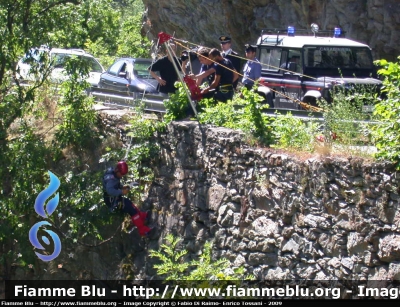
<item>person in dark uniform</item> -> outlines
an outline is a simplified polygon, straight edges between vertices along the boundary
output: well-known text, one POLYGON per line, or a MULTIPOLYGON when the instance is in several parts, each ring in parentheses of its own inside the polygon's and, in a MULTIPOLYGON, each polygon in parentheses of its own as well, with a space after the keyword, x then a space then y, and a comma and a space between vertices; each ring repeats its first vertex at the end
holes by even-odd
MULTIPOLYGON (((201 91, 203 98, 214 98, 215 101, 225 102, 233 98, 234 92, 233 84, 238 78, 238 74, 236 73, 232 63, 229 59, 223 58, 219 50, 214 48, 209 53, 209 57, 214 63, 211 68, 204 72, 203 75, 215 74, 214 78, 210 85, 206 88, 201 91)), ((202 74, 196 76, 197 78, 202 77, 202 74)))
MULTIPOLYGON (((241 72, 242 71, 241 67, 242 67, 241 59, 238 57, 239 55, 238 53, 232 50, 231 38, 228 36, 220 36, 219 38, 221 46, 221 53, 222 57, 229 59, 232 63, 237 72, 241 72)), ((239 79, 238 79, 234 82, 233 86, 235 90, 236 90, 239 79)))
POLYGON ((146 225, 147 222, 150 218, 151 211, 144 212, 140 211, 128 198, 124 197, 129 191, 129 186, 123 186, 120 179, 128 173, 128 164, 124 161, 119 161, 115 167, 108 168, 103 177, 103 194, 104 200, 108 208, 113 212, 119 210, 130 215, 132 223, 136 226, 141 237, 152 237, 155 233, 155 228, 151 228, 146 225))

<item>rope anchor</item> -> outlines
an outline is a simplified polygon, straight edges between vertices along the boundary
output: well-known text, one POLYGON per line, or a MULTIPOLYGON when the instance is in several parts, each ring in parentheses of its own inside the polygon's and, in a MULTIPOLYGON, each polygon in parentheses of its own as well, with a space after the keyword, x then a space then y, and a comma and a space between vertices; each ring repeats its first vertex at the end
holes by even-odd
MULTIPOLYGON (((183 78, 174 60, 172 62, 175 70, 182 84, 186 84, 188 86, 184 88, 186 93, 189 100, 191 106, 196 117, 198 113, 197 114, 196 105, 194 101, 201 99, 200 89, 196 84, 194 80, 193 80, 187 76, 183 78)), ((170 35, 163 32, 158 33, 159 43, 165 45, 167 52, 171 59, 177 58, 169 43, 174 38, 170 35)), ((184 70, 181 66, 181 71, 184 72, 184 70)))

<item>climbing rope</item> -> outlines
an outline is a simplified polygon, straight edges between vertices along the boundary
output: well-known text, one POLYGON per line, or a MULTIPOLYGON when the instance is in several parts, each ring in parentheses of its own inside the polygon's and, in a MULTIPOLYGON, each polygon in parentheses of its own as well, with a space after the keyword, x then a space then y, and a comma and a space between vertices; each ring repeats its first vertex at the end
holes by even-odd
POLYGON ((129 143, 126 150, 124 158, 122 160, 126 161, 127 157, 128 157, 128 153, 129 153, 132 141, 132 137, 129 137, 129 143))
MULTIPOLYGON (((190 44, 194 46, 200 48, 200 47, 204 47, 206 46, 199 45, 183 40, 175 38, 171 38, 176 42, 179 42, 177 43, 178 45, 180 41, 181 42, 189 45, 190 44)), ((262 66, 266 66, 278 69, 279 70, 281 70, 292 73, 296 73, 293 71, 292 71, 279 67, 268 64, 269 65, 259 62, 262 66)), ((253 61, 243 57, 242 57, 238 55, 230 54, 233 57, 235 57, 241 60, 249 61, 253 61)), ((295 72, 301 76, 316 80, 317 80, 317 78, 312 76, 305 75, 305 74, 295 72)), ((197 55, 200 55, 194 51, 197 55)), ((180 46, 183 46, 181 43, 180 46)), ((206 47, 210 49, 212 48, 206 47)))
MULTIPOLYGON (((96 247, 104 244, 108 242, 113 239, 120 229, 122 228, 123 222, 119 225, 111 237, 102 241, 97 244, 89 244, 76 240, 75 244, 76 243, 84 246, 91 247, 96 247)), ((67 235, 62 232, 60 228, 54 225, 54 222, 51 226, 58 230, 59 233, 64 237, 67 239, 71 237, 67 235)))
MULTIPOLYGON (((289 96, 281 92, 268 87, 271 91, 301 106, 302 108, 316 112, 322 112, 323 109, 309 104, 289 96)), ((188 41, 175 38, 171 36, 167 38, 173 40, 176 44, 181 46, 181 47, 185 48, 184 44, 199 47, 205 47, 188 41)), ((243 78, 243 74, 212 60, 213 59, 207 58, 218 65, 220 65, 225 68, 236 73, 243 78)), ((268 65, 270 67, 293 73, 293 71, 274 66, 268 65)), ((232 56, 248 61, 253 61, 246 58, 236 55, 232 55, 232 56)), ((317 78, 310 76, 298 73, 301 76, 316 80, 317 78)), ((196 51, 192 51, 198 56, 203 56, 196 51)), ((261 66, 265 66, 266 64, 260 62, 261 66)), ((256 82, 256 80, 249 79, 254 82, 256 82)), ((164 33, 163 33, 163 35, 169 35, 164 33)), ((159 36, 160 38, 160 33, 159 36)))
POLYGON ((190 90, 195 88, 193 84, 193 83, 189 86, 187 82, 189 82, 188 78, 183 78, 180 72, 181 70, 184 74, 184 70, 182 66, 180 66, 180 71, 177 66, 176 62, 180 63, 179 62, 174 60, 178 58, 177 57, 174 50, 170 47, 170 41, 173 40, 173 37, 161 31, 158 35, 160 43, 164 43, 168 54, 172 60, 172 63, 177 74, 182 84, 187 84, 189 88, 184 87, 184 89, 187 95, 190 104, 196 117, 197 117, 198 112, 197 114, 196 104, 193 98, 196 95, 190 91, 190 90))
MULTIPOLYGON (((148 253, 149 248, 148 247, 149 243, 149 239, 147 238, 144 239, 145 245, 145 252, 144 263, 145 261, 144 266, 144 274, 147 275, 148 267, 148 263, 149 251, 148 253)), ((146 279, 147 281, 147 278, 146 279)))

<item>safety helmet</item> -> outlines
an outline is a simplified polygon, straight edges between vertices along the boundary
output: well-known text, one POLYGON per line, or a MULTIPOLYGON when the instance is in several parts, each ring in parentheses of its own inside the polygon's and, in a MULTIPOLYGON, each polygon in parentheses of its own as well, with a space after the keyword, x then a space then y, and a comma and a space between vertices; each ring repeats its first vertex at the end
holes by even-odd
POLYGON ((122 176, 126 175, 128 172, 128 166, 126 162, 124 161, 120 161, 117 163, 116 170, 121 173, 122 176))

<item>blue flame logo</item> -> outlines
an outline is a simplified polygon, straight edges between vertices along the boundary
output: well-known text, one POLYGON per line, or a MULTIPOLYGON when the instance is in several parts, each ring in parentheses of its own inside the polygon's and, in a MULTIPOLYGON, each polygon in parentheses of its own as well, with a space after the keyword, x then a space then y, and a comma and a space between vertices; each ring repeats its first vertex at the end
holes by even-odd
MULTIPOLYGON (((59 180, 54 174, 49 171, 48 172, 50 176, 50 183, 48 188, 39 193, 39 194, 36 199, 35 203, 34 208, 37 213, 38 214, 44 218, 48 217, 47 216, 45 212, 45 207, 44 209, 45 202, 52 194, 56 192, 60 185, 60 181, 59 180)), ((57 193, 54 198, 53 198, 48 202, 47 206, 47 210, 46 210, 49 216, 54 212, 58 204, 59 198, 59 193, 57 193)))
MULTIPOLYGON (((50 182, 49 186, 38 195, 35 202, 34 208, 37 214, 38 214, 44 218, 46 218, 52 214, 55 210, 58 204, 59 200, 59 192, 53 198, 49 200, 45 210, 45 203, 48 198, 57 191, 60 185, 60 181, 52 172, 48 171, 50 178, 50 182)), ((50 230, 44 229, 45 232, 50 236, 54 243, 54 252, 50 255, 44 255, 40 253, 35 252, 40 259, 44 261, 50 261, 56 258, 60 254, 61 250, 61 242, 57 234, 50 230)), ((32 245, 36 248, 41 250, 45 249, 39 241, 37 236, 39 230, 41 226, 46 225, 52 226, 46 221, 36 223, 30 230, 29 233, 29 239, 32 245)), ((46 236, 42 236, 41 239, 46 245, 50 245, 50 242, 46 236)))
MULTIPOLYGON (((57 234, 50 230, 43 230, 48 233, 52 239, 54 243, 54 250, 53 254, 49 255, 44 255, 37 252, 35 252, 38 257, 42 260, 45 261, 50 261, 56 258, 60 254, 61 250, 61 243, 59 238, 57 234)), ((45 221, 44 221, 36 223, 30 230, 29 233, 29 238, 31 242, 32 245, 38 249, 42 249, 41 250, 45 249, 40 243, 37 237, 37 235, 39 228, 43 225, 50 225, 51 227, 51 224, 45 221)), ((46 245, 50 245, 50 242, 46 236, 42 236, 42 239, 46 245)))

